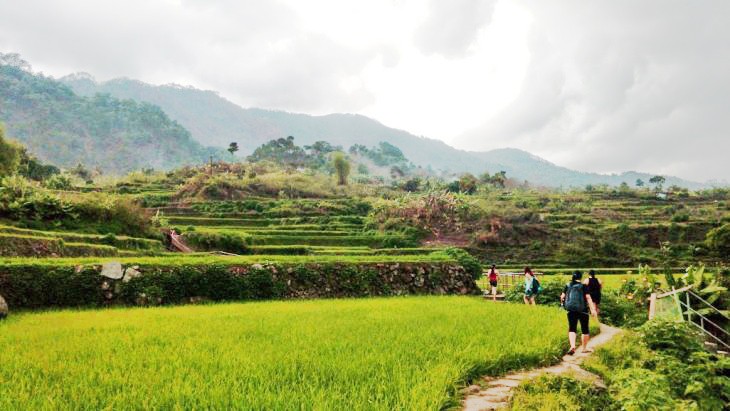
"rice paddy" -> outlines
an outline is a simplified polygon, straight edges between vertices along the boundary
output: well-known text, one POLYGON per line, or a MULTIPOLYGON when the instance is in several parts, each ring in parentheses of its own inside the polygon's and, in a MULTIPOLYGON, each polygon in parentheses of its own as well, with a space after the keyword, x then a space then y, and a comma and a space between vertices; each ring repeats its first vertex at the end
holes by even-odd
POLYGON ((564 348, 564 313, 554 308, 488 303, 477 297, 407 297, 384 299, 324 300, 76 311, 70 310, 16 314, 0 325, 0 410, 24 409, 270 409, 291 410, 314 409, 403 409, 416 410, 439 409, 456 404, 455 392, 471 376, 502 373, 508 370, 555 361, 564 348))

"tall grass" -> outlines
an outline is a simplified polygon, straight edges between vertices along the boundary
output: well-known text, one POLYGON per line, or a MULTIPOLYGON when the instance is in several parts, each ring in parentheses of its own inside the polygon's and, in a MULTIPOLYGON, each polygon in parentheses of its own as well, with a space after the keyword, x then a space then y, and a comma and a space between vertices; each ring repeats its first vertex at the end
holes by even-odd
POLYGON ((455 404, 454 393, 469 375, 498 373, 554 360, 560 354, 564 337, 564 314, 556 309, 505 304, 490 304, 476 298, 454 297, 412 297, 406 298, 252 303, 164 308, 28 313, 12 316, 0 326, 0 409, 263 409, 432 410, 455 404))

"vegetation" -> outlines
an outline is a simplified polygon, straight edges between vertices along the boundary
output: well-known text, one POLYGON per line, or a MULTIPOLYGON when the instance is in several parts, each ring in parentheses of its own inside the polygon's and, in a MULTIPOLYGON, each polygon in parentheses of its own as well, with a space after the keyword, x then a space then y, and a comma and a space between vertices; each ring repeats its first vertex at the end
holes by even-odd
POLYGON ((42 160, 61 167, 70 168, 80 164, 99 169, 105 173, 124 173, 152 165, 163 169, 181 166, 185 164, 205 162, 211 154, 222 159, 221 150, 205 148, 192 139, 189 132, 166 115, 159 107, 146 103, 118 99, 106 94, 83 97, 78 96, 67 86, 49 77, 33 73, 28 64, 14 55, 0 55, 0 119, 5 122, 8 135, 17 139, 42 160))
POLYGON ((311 408, 320 409, 437 409, 456 404, 455 386, 479 374, 498 374, 511 369, 548 363, 564 350, 563 317, 557 310, 519 306, 491 306, 472 298, 422 297, 414 298, 258 303, 106 311, 102 317, 96 312, 65 311, 19 315, 0 325, 0 364, 0 408, 68 408, 81 403, 91 408, 135 409, 140 408, 231 408, 244 403, 253 408, 280 409, 311 408), (149 379, 150 366, 160 371, 149 379), (511 325, 516 321, 530 326, 516 328, 511 325))
POLYGON ((700 337, 690 325, 680 322, 654 320, 641 328, 638 333, 629 332, 598 350, 595 357, 586 363, 588 369, 601 375, 607 383, 610 395, 620 409, 654 409, 663 410, 686 409, 717 410, 724 409, 730 401, 729 379, 730 361, 727 357, 719 357, 704 350, 700 337))
MULTIPOLYGON (((375 120, 360 115, 338 114, 315 116, 256 108, 242 108, 225 99, 215 92, 171 85, 154 86, 134 79, 119 78, 99 83, 86 73, 60 79, 78 94, 89 97, 97 93, 108 94, 120 99, 130 99, 151 103, 160 107, 173 119, 189 130, 193 137, 204 145, 227 147, 230 141, 238 141, 242 147, 255 147, 288 134, 294 136, 304 146, 313 145, 323 140, 341 148, 362 147, 392 155, 385 161, 400 160, 392 146, 417 168, 439 170, 439 177, 448 177, 449 172, 468 172, 478 175, 487 169, 492 173, 503 170, 519 184, 526 180, 537 186, 554 188, 596 186, 604 184, 618 187, 621 183, 638 180, 647 181, 654 175, 631 172, 613 175, 580 172, 561 167, 524 151, 513 149, 499 149, 486 152, 471 152, 455 149, 438 140, 421 137, 404 131, 387 127, 375 120), (241 130, 247 130, 246 139, 241 141, 241 130), (382 151, 382 143, 388 144, 382 151)), ((703 185, 666 176, 666 186, 677 185, 694 189, 704 188, 703 185)), ((363 163, 375 161, 367 156, 361 156, 363 168, 371 168, 363 163)), ((387 168, 395 166, 400 170, 408 170, 406 165, 388 164, 387 168)))
POLYGON ((338 153, 334 154, 332 158, 333 166, 336 171, 339 186, 340 185, 347 185, 347 178, 350 172, 350 164, 343 153, 338 153))

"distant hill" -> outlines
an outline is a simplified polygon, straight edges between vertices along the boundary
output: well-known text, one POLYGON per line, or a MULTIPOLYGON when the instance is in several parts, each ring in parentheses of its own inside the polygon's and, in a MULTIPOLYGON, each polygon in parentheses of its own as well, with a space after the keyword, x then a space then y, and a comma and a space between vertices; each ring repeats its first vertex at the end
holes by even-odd
MULTIPOLYGON (((408 159, 415 164, 439 170, 473 173, 507 171, 507 176, 520 180, 527 180, 534 184, 553 187, 565 187, 603 184, 618 185, 623 182, 632 185, 638 177, 647 182, 651 174, 630 172, 617 175, 606 175, 580 172, 561 167, 524 151, 515 149, 501 149, 484 152, 470 152, 456 149, 439 140, 416 136, 405 131, 391 128, 365 116, 350 114, 334 114, 319 116, 251 108, 243 108, 210 91, 175 85, 154 86, 136 80, 121 78, 98 83, 91 75, 80 73, 59 79, 81 95, 92 96, 96 93, 107 93, 116 97, 148 102, 159 106, 171 117, 188 129, 196 140, 205 145, 224 147, 231 141, 239 142, 242 154, 249 154, 258 146, 272 139, 293 135, 300 146, 322 140, 347 148, 355 144, 375 147, 383 140, 400 148, 408 159)), ((699 189, 703 184, 667 177, 667 184, 699 189)))
POLYGON ((120 99, 106 95, 82 97, 61 82, 32 72, 27 64, 15 56, 0 55, 0 121, 6 125, 7 136, 18 140, 43 161, 68 168, 81 162, 88 167, 97 167, 106 173, 118 174, 143 168, 167 169, 206 161, 209 155, 221 153, 220 149, 205 148, 191 137, 189 132, 176 122, 170 119, 160 108, 149 103, 120 99))

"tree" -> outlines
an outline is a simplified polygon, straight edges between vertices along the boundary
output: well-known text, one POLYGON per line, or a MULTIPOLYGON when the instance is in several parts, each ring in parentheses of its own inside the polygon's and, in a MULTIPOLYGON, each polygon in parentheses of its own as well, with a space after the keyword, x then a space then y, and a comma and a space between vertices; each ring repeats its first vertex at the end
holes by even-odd
POLYGON ((665 177, 658 175, 655 176, 650 178, 649 182, 655 185, 656 192, 657 191, 661 191, 662 187, 666 180, 665 177))
POLYGON ((20 164, 21 156, 21 147, 17 144, 11 141, 5 140, 5 134, 4 127, 0 123, 0 177, 11 175, 16 173, 20 164))
POLYGON ((477 178, 469 173, 465 173, 460 176, 459 180, 459 191, 463 193, 469 194, 473 194, 476 190, 477 186, 477 178))
POLYGON ((392 179, 396 179, 401 178, 405 176, 405 173, 400 167, 396 166, 392 166, 390 170, 390 174, 392 179))
POLYGON ((92 174, 82 163, 78 163, 76 166, 69 170, 67 171, 73 175, 74 175, 87 182, 91 180, 92 176, 92 174))
POLYGON ((639 178, 639 179, 636 180, 635 185, 638 187, 643 187, 645 184, 643 180, 639 178))
POLYGON ((344 153, 340 152, 334 152, 332 159, 332 163, 337 175, 339 185, 347 185, 347 179, 350 172, 350 162, 346 158, 344 153))
POLYGON ((492 178, 489 172, 485 172, 481 174, 480 174, 478 178, 479 178, 479 182, 483 184, 491 184, 492 180, 492 178))
POLYGON ((415 192, 419 190, 420 185, 421 181, 419 177, 413 177, 405 182, 403 186, 403 190, 410 192, 415 192))
POLYGON ((494 186, 499 188, 503 188, 505 187, 506 179, 507 179, 506 175, 506 171, 498 171, 500 172, 494 174, 491 179, 494 186))
POLYGON ((270 141, 258 147, 247 159, 251 162, 256 162, 264 160, 269 160, 274 162, 292 167, 296 167, 303 166, 307 159, 307 155, 303 148, 295 145, 293 135, 286 138, 281 138, 270 141))
POLYGON ((727 223, 711 230, 706 235, 706 244, 711 250, 716 252, 720 255, 730 255, 730 223, 727 223))
POLYGON ((227 150, 232 155, 234 155, 235 152, 239 151, 239 147, 237 142, 231 142, 227 150))

